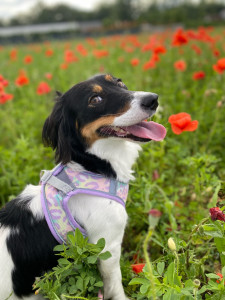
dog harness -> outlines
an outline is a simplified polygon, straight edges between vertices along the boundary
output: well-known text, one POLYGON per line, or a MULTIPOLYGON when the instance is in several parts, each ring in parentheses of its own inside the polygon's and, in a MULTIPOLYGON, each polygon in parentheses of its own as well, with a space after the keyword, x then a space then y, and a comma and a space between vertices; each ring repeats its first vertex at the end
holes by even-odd
MULTIPOLYGON (((41 179, 41 200, 43 209, 48 226, 56 240, 60 243, 66 243, 66 237, 68 232, 73 231, 78 227, 84 236, 88 236, 86 230, 79 225, 72 215, 69 209, 68 204, 71 197, 77 194, 84 194, 98 196, 113 200, 119 203, 125 207, 125 203, 127 198, 129 185, 120 181, 87 171, 74 171, 71 167, 60 164, 50 171, 43 171, 44 173, 41 179)), ((76 199, 72 200, 76 202, 76 199)))

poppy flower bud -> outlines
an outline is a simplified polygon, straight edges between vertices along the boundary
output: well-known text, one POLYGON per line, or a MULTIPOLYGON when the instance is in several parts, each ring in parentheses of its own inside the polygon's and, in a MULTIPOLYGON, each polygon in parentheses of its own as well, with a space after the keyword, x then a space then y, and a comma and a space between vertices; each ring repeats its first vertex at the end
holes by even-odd
POLYGON ((155 228, 157 226, 159 219, 162 214, 162 212, 156 209, 151 209, 149 212, 149 224, 150 228, 155 228))
POLYGON ((169 247, 171 251, 176 251, 176 245, 172 237, 171 236, 168 240, 168 247, 169 247))
POLYGON ((195 279, 194 278, 193 283, 196 288, 200 288, 199 287, 201 283, 199 279, 195 279))

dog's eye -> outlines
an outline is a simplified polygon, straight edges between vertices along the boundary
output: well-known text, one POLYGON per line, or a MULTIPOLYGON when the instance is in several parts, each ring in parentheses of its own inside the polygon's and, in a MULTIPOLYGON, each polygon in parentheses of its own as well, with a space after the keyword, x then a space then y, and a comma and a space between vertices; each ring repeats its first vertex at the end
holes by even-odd
POLYGON ((99 96, 94 96, 90 98, 88 102, 89 105, 95 105, 100 103, 104 100, 99 96))
POLYGON ((127 89, 126 85, 120 80, 118 80, 117 83, 117 85, 123 88, 127 89))

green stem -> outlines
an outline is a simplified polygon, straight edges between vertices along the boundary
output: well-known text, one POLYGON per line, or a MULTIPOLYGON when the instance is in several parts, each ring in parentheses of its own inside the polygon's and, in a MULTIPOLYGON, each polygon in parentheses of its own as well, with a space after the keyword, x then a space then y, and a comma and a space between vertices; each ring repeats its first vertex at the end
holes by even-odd
POLYGON ((153 300, 157 300, 155 284, 153 272, 152 267, 148 253, 147 249, 149 240, 150 240, 154 229, 149 228, 148 234, 146 236, 144 241, 143 246, 144 255, 147 266, 150 279, 150 282, 152 294, 152 298, 153 300))
POLYGON ((178 255, 176 251, 173 251, 174 254, 176 259, 177 265, 176 263, 177 267, 176 269, 178 270, 176 270, 177 272, 177 277, 179 274, 179 259, 178 255))
POLYGON ((187 245, 186 246, 186 260, 187 270, 189 267, 189 247, 191 243, 191 239, 194 233, 198 231, 201 226, 209 220, 209 218, 203 218, 205 219, 201 219, 203 220, 194 228, 189 236, 187 245))

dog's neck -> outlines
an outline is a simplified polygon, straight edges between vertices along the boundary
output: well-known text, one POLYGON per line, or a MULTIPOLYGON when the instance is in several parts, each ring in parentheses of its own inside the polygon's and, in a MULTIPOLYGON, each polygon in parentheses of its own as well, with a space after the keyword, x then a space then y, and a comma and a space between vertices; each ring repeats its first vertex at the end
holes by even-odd
POLYGON ((109 138, 105 139, 102 139, 95 142, 93 144, 87 151, 89 153, 96 156, 102 160, 109 162, 112 168, 116 174, 116 179, 123 182, 127 182, 134 179, 132 167, 138 157, 141 148, 138 144, 124 140, 119 139, 115 138, 109 138))

